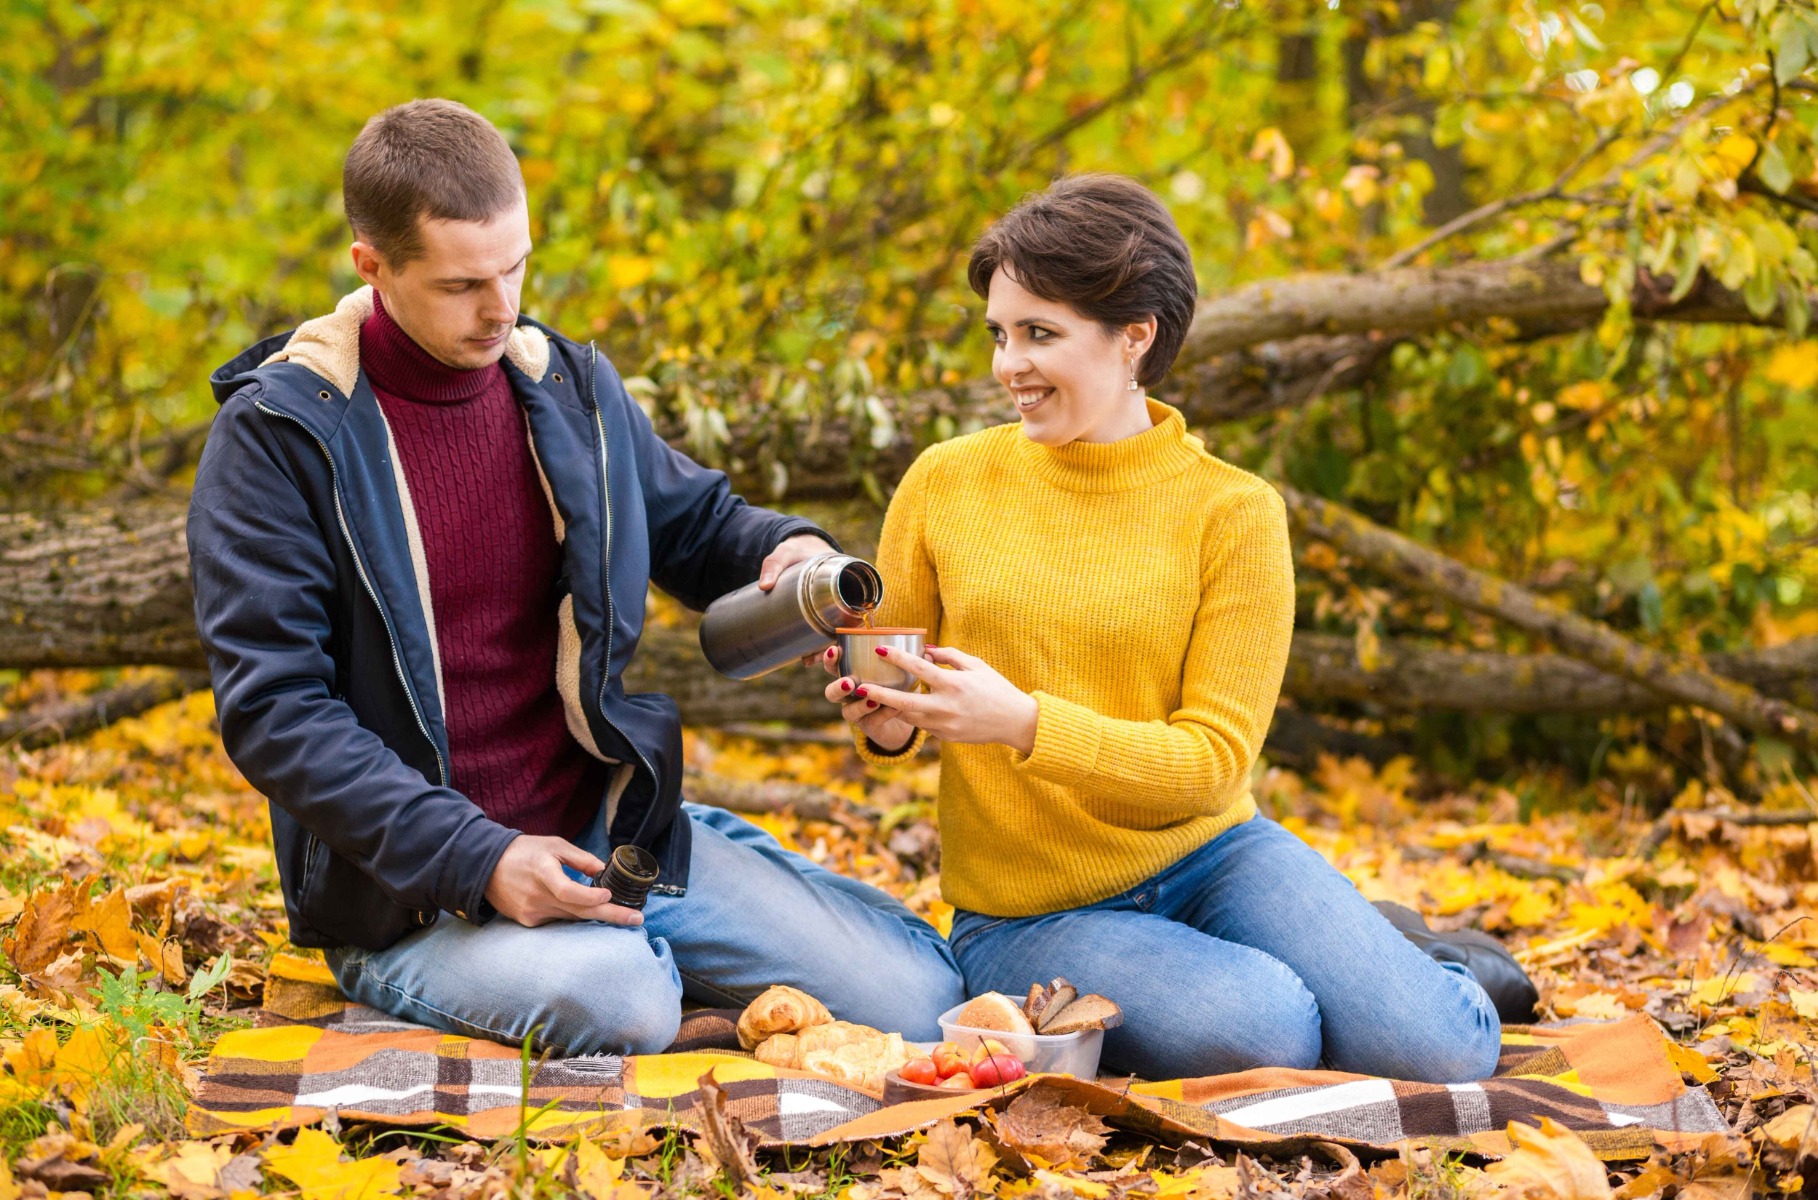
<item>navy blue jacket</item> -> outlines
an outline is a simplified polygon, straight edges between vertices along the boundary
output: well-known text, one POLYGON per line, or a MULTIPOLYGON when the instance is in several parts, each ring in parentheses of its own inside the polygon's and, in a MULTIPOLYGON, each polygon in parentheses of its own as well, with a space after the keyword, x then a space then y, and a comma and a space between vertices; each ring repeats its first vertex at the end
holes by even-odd
MULTIPOLYGON (((414 512, 384 418, 358 360, 358 326, 372 306, 364 288, 327 316, 258 343, 216 371, 210 380, 221 406, 197 471, 187 529, 198 628, 209 660, 224 747, 244 776, 270 800, 275 851, 294 943, 380 949, 444 913, 478 922, 492 917, 483 892, 514 831, 487 818, 451 777, 433 610, 414 512)), ((526 317, 520 319, 503 361, 549 496, 562 554, 556 682, 572 734, 593 754, 618 763, 605 802, 612 844, 637 843, 658 855, 660 890, 680 895, 688 874, 688 821, 679 818, 682 764, 679 710, 664 694, 626 694, 620 676, 639 643, 650 581, 695 609, 756 578, 763 558, 787 536, 824 532, 807 522, 749 506, 732 494, 725 475, 698 466, 659 439, 608 361, 526 317)))

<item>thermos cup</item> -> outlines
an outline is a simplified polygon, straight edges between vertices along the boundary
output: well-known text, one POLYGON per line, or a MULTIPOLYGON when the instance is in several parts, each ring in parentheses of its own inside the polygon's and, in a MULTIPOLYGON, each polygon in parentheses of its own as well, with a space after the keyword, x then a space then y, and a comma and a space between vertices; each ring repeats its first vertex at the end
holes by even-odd
POLYGON ((875 568, 864 560, 841 554, 826 554, 789 566, 769 592, 761 591, 755 583, 719 598, 706 609, 699 631, 700 645, 709 664, 720 673, 741 680, 754 678, 826 647, 835 640, 838 627, 858 625, 883 599, 883 581, 875 568))
POLYGON ((926 630, 913 628, 846 627, 837 630, 840 653, 839 671, 859 685, 872 684, 900 691, 916 691, 919 679, 906 670, 878 656, 878 648, 889 648, 915 658, 923 658, 926 630))

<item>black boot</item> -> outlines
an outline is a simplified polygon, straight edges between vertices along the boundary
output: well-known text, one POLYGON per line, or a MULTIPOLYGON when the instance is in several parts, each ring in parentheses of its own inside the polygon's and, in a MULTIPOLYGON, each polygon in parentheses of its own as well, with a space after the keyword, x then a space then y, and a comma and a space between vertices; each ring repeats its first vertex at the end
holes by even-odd
POLYGON ((1463 930, 1442 933, 1433 931, 1419 914, 1403 905, 1383 901, 1373 904, 1402 934, 1436 961, 1463 964, 1490 996, 1502 1022, 1506 1024, 1526 1024, 1534 1019, 1539 993, 1523 968, 1497 939, 1481 931, 1463 930))

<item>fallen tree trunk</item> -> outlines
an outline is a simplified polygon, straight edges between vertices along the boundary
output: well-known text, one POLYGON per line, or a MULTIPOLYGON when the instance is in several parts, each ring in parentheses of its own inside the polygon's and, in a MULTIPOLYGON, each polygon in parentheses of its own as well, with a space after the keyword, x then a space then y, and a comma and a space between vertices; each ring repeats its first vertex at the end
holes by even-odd
MULTIPOLYGON (((20 669, 154 665, 194 668, 204 665, 193 624, 181 515, 157 508, 49 516, 0 516, 0 667, 20 669)), ((1302 631, 1295 636, 1284 692, 1302 703, 1365 702, 1385 712, 1454 711, 1485 713, 1638 713, 1658 710, 1675 699, 1654 686, 1561 654, 1516 655, 1441 649, 1386 638, 1379 663, 1365 671, 1348 638, 1302 631)), ((625 684, 633 690, 662 691, 674 696, 691 724, 712 725, 759 721, 819 724, 832 720, 831 706, 819 696, 819 677, 790 668, 745 684, 722 677, 705 666, 692 628, 651 625, 628 670, 625 684)), ((1818 708, 1818 638, 1782 646, 1708 658, 1708 670, 1794 705, 1818 708)), ((1443 565, 1454 561, 1415 545, 1443 565)), ((1297 510, 1311 502, 1296 496, 1297 510)))
POLYGON ((0 719, 0 747, 12 746, 29 750, 80 737, 210 685, 205 671, 183 670, 159 677, 36 705, 0 719))
POLYGON ((854 805, 827 789, 787 780, 770 780, 756 781, 735 779, 688 767, 684 771, 683 792, 688 800, 736 812, 750 814, 792 814, 803 819, 824 821, 835 820, 842 804, 862 811, 863 805, 854 805))
MULTIPOLYGON (((1604 290, 1583 282, 1577 261, 1569 259, 1511 259, 1433 267, 1399 268, 1351 274, 1323 273, 1260 281, 1202 301, 1179 358, 1189 364, 1262 343, 1307 336, 1393 331, 1408 335, 1494 318, 1560 331, 1595 327, 1610 305, 1604 290)), ((1672 298, 1673 281, 1642 273, 1630 298, 1636 319, 1785 325, 1779 308, 1761 317, 1752 313, 1740 295, 1702 274, 1684 297, 1672 298)))
POLYGON ((1818 750, 1818 713, 1765 695, 1746 684, 1719 676, 1703 665, 1644 645, 1602 624, 1556 606, 1524 587, 1475 569, 1377 524, 1338 504, 1281 487, 1291 520, 1304 536, 1319 539, 1391 579, 1542 636, 1566 652, 1620 678, 1630 680, 1681 703, 1701 707, 1753 732, 1787 740, 1809 751, 1818 750))
MULTIPOLYGON (((889 400, 896 433, 882 449, 869 445, 866 432, 839 421, 811 422, 781 421, 766 412, 732 419, 717 466, 727 470, 739 490, 754 497, 777 495, 777 480, 766 463, 786 464, 781 493, 793 499, 848 499, 859 493, 858 470, 869 470, 886 486, 899 478, 943 421, 960 432, 1016 419, 1000 385, 991 380, 978 380, 949 389, 929 389, 889 400)), ((1191 426, 1213 425, 1308 403, 1319 395, 1356 386, 1377 369, 1402 336, 1372 333, 1334 337, 1310 336, 1246 348, 1176 370, 1161 391, 1163 398, 1180 408, 1191 426)), ((687 423, 682 414, 659 410, 655 419, 658 432, 679 449, 690 450, 687 423)))
MULTIPOLYGON (((1519 654, 1431 647, 1383 638, 1376 662, 1367 670, 1358 658, 1352 637, 1303 632, 1295 634, 1283 692, 1304 703, 1360 702, 1388 712, 1448 711, 1492 715, 1578 714, 1596 716, 1658 712, 1674 702, 1652 687, 1605 672, 1585 661, 1559 654, 1519 654)), ((1707 656, 1710 671, 1801 707, 1818 707, 1818 636, 1772 648, 1707 656)))
POLYGON ((24 668, 139 665, 204 666, 196 634, 184 541, 183 510, 157 506, 51 515, 0 512, 0 667, 24 668))
MULTIPOLYGON (((1610 306, 1603 290, 1582 283, 1575 260, 1542 259, 1294 277, 1255 283, 1204 301, 1170 378, 1157 393, 1181 409, 1192 426, 1210 425, 1306 404, 1324 393, 1355 387, 1374 373, 1399 341, 1447 327, 1499 319, 1514 322, 1522 338, 1554 336, 1595 328, 1610 306)), ((858 494, 861 468, 887 484, 900 476, 943 419, 960 431, 1015 419, 999 385, 989 379, 887 399, 897 431, 880 449, 843 421, 787 422, 762 413, 730 418, 722 463, 742 491, 755 496, 777 495, 771 462, 787 466, 783 494, 796 498, 844 498, 858 494)), ((1643 273, 1629 299, 1637 320, 1780 325, 1780 311, 1757 318, 1738 295, 1702 274, 1684 298, 1672 299, 1672 281, 1643 273)), ((659 409, 656 428, 670 443, 687 448, 685 416, 659 409)))

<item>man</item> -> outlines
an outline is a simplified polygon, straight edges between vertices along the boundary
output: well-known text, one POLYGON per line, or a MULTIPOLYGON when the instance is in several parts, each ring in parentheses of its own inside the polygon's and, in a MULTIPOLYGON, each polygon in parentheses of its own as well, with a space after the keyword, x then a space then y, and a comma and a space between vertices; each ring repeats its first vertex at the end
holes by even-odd
POLYGON ((625 693, 620 677, 640 638, 649 581, 696 608, 755 579, 768 587, 787 566, 833 548, 811 523, 745 505, 721 473, 701 468, 662 443, 604 358, 518 312, 531 244, 522 178, 509 146, 486 120, 454 102, 427 99, 389 109, 368 122, 345 159, 344 196, 362 288, 325 316, 253 346, 211 377, 221 407, 198 471, 187 528, 199 630, 209 658, 226 750, 270 802, 276 855, 294 942, 319 948, 350 997, 424 1025, 515 1043, 527 1038, 567 1054, 660 1052, 675 1036, 682 995, 733 1005, 780 981, 819 995, 840 1018, 935 1037, 935 1014, 964 998, 954 959, 937 932, 884 894, 816 867, 739 818, 682 802, 679 712, 668 696, 625 693), (629 842, 653 852, 662 870, 642 915, 588 884, 612 848, 629 842))

